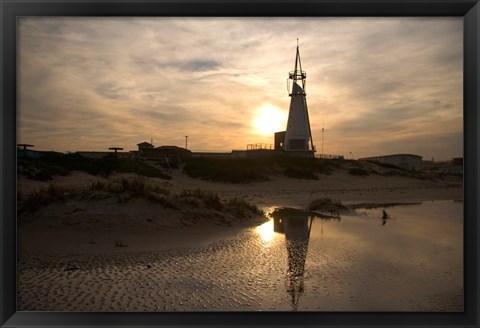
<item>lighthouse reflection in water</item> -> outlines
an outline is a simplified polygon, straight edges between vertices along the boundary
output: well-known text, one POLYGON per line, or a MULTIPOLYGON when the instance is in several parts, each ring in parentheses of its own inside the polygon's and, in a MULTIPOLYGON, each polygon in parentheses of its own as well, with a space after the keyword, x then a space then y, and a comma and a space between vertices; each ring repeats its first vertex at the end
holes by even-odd
POLYGON ((290 297, 290 302, 293 311, 297 311, 299 300, 304 291, 304 281, 305 265, 311 229, 314 219, 317 218, 321 220, 326 219, 333 219, 340 220, 340 217, 322 217, 312 212, 304 211, 291 208, 278 208, 270 214, 273 219, 273 230, 278 233, 284 234, 288 258, 288 265, 286 277, 286 290, 290 297))

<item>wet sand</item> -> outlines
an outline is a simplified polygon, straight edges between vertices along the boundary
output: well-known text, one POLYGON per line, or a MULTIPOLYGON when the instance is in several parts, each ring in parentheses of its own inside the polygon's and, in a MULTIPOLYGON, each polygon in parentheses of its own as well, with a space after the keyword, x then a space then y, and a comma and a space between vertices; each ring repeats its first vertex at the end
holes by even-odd
MULTIPOLYGON (((303 277, 292 277, 285 238, 282 234, 261 233, 260 229, 251 228, 239 232, 229 239, 190 246, 153 251, 135 252, 126 251, 115 253, 86 254, 42 253, 29 252, 19 257, 19 310, 78 311, 341 311, 463 311, 462 252, 458 242, 462 234, 461 224, 451 224, 452 217, 441 217, 442 224, 435 224, 433 220, 420 224, 416 218, 402 220, 392 207, 393 220, 383 227, 375 211, 359 212, 360 217, 343 217, 341 221, 315 221, 308 246, 303 277), (289 286, 303 283, 302 291, 297 288, 294 301, 289 286), (436 236, 431 240, 424 237, 426 230, 436 236), (418 228, 411 234, 413 224, 418 228), (369 236, 367 241, 361 236, 369 236)), ((412 206, 407 212, 416 210, 412 206)))
MULTIPOLYGON (((275 238, 267 243, 254 227, 260 223, 229 226, 204 223, 190 226, 160 226, 142 221, 140 225, 106 225, 93 228, 88 226, 39 224, 30 222, 19 226, 19 294, 18 302, 19 310, 77 311, 254 311, 259 310, 291 311, 292 307, 286 288, 287 256, 283 238, 275 238), (120 241, 121 246, 115 245, 115 241, 120 241)), ((423 297, 413 294, 399 295, 411 278, 407 273, 413 268, 421 273, 423 263, 420 259, 407 269, 388 259, 366 261, 357 266, 356 257, 371 253, 353 241, 340 243, 338 240, 329 244, 311 243, 307 260, 313 264, 305 273, 305 287, 311 294, 304 293, 302 311, 463 311, 463 291, 459 287, 461 272, 440 273, 433 280, 426 272, 418 277, 423 283, 423 297), (453 286, 440 292, 436 292, 436 285, 453 286), (389 303, 378 294, 390 297, 389 303), (379 266, 385 274, 378 274, 379 266), (349 269, 352 264, 356 265, 355 270, 349 269)), ((173 191, 179 191, 185 188, 217 191, 222 198, 243 197, 265 209, 277 206, 305 207, 312 199, 326 197, 346 202, 424 201, 428 200, 463 199, 461 179, 453 178, 442 181, 432 182, 400 177, 354 177, 340 171, 317 181, 300 180, 281 177, 271 181, 241 185, 222 184, 193 179, 176 173, 171 181, 152 179, 158 184, 173 191)), ((98 178, 76 173, 73 177, 56 177, 54 183, 61 185, 81 186, 98 178)), ((31 190, 39 185, 31 181, 19 180, 19 190, 31 190)))

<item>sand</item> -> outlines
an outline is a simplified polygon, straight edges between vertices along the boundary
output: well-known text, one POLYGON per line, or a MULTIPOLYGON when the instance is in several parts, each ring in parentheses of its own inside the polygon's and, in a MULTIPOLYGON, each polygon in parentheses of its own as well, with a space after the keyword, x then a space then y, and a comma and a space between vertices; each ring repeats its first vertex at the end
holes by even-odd
MULTIPOLYGON (((19 266, 19 310, 97 311, 125 311, 292 310, 285 296, 284 273, 285 258, 273 258, 265 253, 265 244, 252 231, 267 219, 263 217, 253 217, 227 225, 213 219, 187 221, 181 218, 176 211, 152 205, 145 199, 131 200, 124 206, 110 199, 92 202, 79 201, 52 205, 23 217, 18 234, 19 266), (212 285, 205 285, 213 276, 217 277, 212 285)), ((412 202, 432 200, 463 200, 463 180, 457 177, 450 177, 437 181, 429 181, 397 176, 387 177, 376 175, 365 177, 352 176, 342 169, 330 175, 321 175, 319 180, 300 180, 277 175, 269 181, 244 184, 225 184, 190 178, 178 171, 173 171, 171 181, 153 178, 147 181, 176 193, 186 189, 198 189, 217 192, 222 199, 237 197, 244 198, 267 212, 278 205, 305 208, 312 200, 325 197, 346 203, 365 202, 412 202)), ((360 302, 354 310, 372 310, 376 309, 414 311, 463 310, 462 293, 448 294, 449 303, 441 295, 430 300, 416 300, 407 304, 401 300, 386 307, 382 304, 360 302)), ((66 177, 54 177, 52 184, 73 188, 83 188, 96 181, 105 181, 136 176, 132 174, 115 175, 106 179, 78 172, 66 177)), ((322 304, 312 303, 308 310, 352 310, 353 299, 346 300, 338 294, 329 306, 327 297, 322 304)), ((29 192, 49 184, 18 177, 18 191, 29 192)), ((321 274, 330 282, 335 282, 343 264, 332 258, 332 262, 341 266, 321 274)), ((332 293, 342 286, 324 282, 316 287, 332 293)), ((374 288, 370 291, 361 290, 357 300, 362 300, 361 295, 371 293, 370 299, 381 290, 374 288)), ((348 263, 351 255, 344 253, 338 255, 348 263)), ((383 281, 384 277, 377 277, 377 282, 383 281)), ((285 247, 279 244, 268 247, 285 247)))
MULTIPOLYGON (((178 216, 178 211, 155 206, 145 200, 134 200, 125 205, 119 205, 115 199, 74 202, 55 204, 25 216, 22 220, 25 224, 20 225, 19 244, 19 251, 51 251, 71 253, 75 252, 82 253, 111 251, 115 252, 154 250, 222 239, 248 226, 255 226, 261 223, 263 219, 255 218, 249 222, 234 222, 233 226, 227 226, 206 220, 195 222, 183 220, 178 216), (115 247, 116 241, 129 247, 115 247)), ((463 200, 463 180, 457 177, 450 177, 437 181, 429 181, 397 176, 387 177, 376 175, 364 177, 353 176, 342 170, 337 170, 331 175, 321 175, 319 180, 304 180, 278 176, 272 177, 270 181, 241 184, 227 184, 190 178, 178 170, 172 172, 172 179, 147 178, 148 182, 174 192, 180 192, 185 189, 198 189, 217 192, 223 200, 236 197, 243 198, 267 212, 272 208, 282 206, 305 208, 312 200, 325 197, 346 203, 365 202, 383 203, 388 202, 411 202, 431 200, 463 200)), ((135 174, 114 175, 107 179, 75 171, 70 177, 56 176, 50 183, 30 180, 23 177, 18 178, 18 192, 28 192, 53 184, 58 186, 74 188, 83 188, 97 181, 114 181, 124 177, 135 178, 135 174)))

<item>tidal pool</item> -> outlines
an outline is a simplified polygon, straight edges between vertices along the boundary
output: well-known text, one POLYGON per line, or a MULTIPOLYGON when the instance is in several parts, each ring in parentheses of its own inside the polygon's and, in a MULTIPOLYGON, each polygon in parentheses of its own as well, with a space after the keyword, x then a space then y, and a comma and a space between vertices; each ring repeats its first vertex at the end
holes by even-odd
POLYGON ((339 217, 327 218, 306 212, 287 210, 259 227, 244 230, 231 239, 197 247, 130 254, 79 255, 25 254, 20 257, 18 268, 18 310, 78 311, 463 311, 463 202, 433 201, 410 205, 393 206, 385 209, 388 218, 382 220, 384 208, 364 209, 360 208, 340 213, 339 217), (76 266, 77 270, 65 270, 66 263, 76 266))

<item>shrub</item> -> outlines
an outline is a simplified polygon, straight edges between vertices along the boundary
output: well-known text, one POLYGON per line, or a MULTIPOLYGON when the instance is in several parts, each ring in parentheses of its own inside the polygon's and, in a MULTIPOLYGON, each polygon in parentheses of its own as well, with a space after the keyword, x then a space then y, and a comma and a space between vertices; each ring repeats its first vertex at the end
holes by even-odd
POLYGON ((160 204, 167 208, 176 209, 180 209, 177 205, 174 201, 174 200, 168 197, 164 194, 161 194, 153 192, 148 192, 144 195, 149 201, 160 204))
POLYGON ((255 214, 261 215, 265 213, 264 212, 256 206, 252 204, 249 203, 249 202, 242 198, 231 198, 233 199, 229 199, 226 205, 230 208, 234 208, 243 210, 247 210, 255 214))
POLYGON ((24 213, 36 211, 42 207, 49 205, 55 202, 60 202, 65 200, 68 195, 66 189, 53 184, 49 184, 46 188, 42 188, 34 191, 30 193, 21 193, 19 200, 19 212, 24 213))
POLYGON ((224 207, 217 193, 207 191, 203 191, 199 189, 195 189, 197 190, 183 190, 178 196, 181 198, 189 198, 191 197, 200 199, 207 208, 218 210, 222 210, 224 207))
POLYGON ((142 176, 153 177, 165 179, 172 178, 160 169, 136 160, 124 158, 119 158, 113 155, 109 155, 99 159, 93 159, 84 157, 78 154, 52 154, 45 157, 37 159, 23 159, 19 160, 18 173, 26 174, 28 178, 38 180, 51 180, 53 175, 60 175, 65 176, 70 174, 73 170, 86 172, 93 175, 97 175, 107 177, 115 172, 120 173, 135 173, 142 176))
POLYGON ((285 176, 293 178, 302 179, 318 180, 318 178, 311 169, 307 168, 295 167, 290 167, 285 169, 284 174, 285 176))
POLYGON ((356 167, 349 170, 348 172, 350 175, 359 176, 368 176, 369 174, 369 172, 364 169, 356 167))
POLYGON ((167 175, 161 170, 157 168, 142 162, 134 160, 128 159, 117 159, 118 163, 118 168, 117 166, 116 172, 135 173, 141 176, 149 177, 153 177, 165 179, 171 179, 171 176, 167 175))
POLYGON ((262 161, 258 161, 251 159, 221 159, 197 158, 195 159, 187 159, 184 168, 184 172, 189 176, 193 178, 200 178, 213 181, 233 183, 245 183, 257 181, 264 181, 269 179, 264 173, 265 167, 261 166, 262 161))
POLYGON ((315 173, 324 174, 331 174, 332 170, 340 165, 340 162, 336 160, 323 160, 310 158, 294 157, 281 154, 275 154, 271 156, 260 158, 230 158, 226 159, 202 158, 190 158, 185 161, 184 172, 189 176, 193 178, 199 178, 214 181, 232 183, 244 183, 268 180, 268 175, 275 172, 280 172, 293 178, 310 179, 317 179, 315 173))
POLYGON ((91 184, 87 187, 87 191, 105 191, 113 193, 128 192, 133 196, 140 196, 145 195, 150 192, 159 194, 168 195, 169 191, 165 189, 155 185, 151 185, 146 183, 144 179, 140 177, 141 178, 122 178, 113 182, 108 182, 98 181, 91 184))
POLYGON ((145 181, 142 179, 131 179, 123 178, 119 181, 122 187, 122 191, 127 192, 129 192, 131 196, 137 197, 138 196, 143 196, 145 193, 146 186, 145 185, 145 181))

